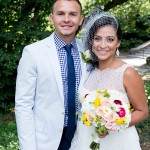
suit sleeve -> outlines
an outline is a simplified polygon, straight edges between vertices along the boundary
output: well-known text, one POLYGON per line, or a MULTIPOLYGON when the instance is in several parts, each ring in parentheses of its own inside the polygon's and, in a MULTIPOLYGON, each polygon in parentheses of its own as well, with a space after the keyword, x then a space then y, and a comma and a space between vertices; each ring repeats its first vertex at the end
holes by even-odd
POLYGON ((19 141, 20 147, 21 150, 36 150, 36 146, 35 129, 34 116, 33 111, 35 96, 36 87, 37 73, 36 66, 33 53, 31 53, 28 47, 25 47, 23 51, 23 53, 19 63, 18 68, 16 84, 15 106, 15 111, 17 127, 19 141))

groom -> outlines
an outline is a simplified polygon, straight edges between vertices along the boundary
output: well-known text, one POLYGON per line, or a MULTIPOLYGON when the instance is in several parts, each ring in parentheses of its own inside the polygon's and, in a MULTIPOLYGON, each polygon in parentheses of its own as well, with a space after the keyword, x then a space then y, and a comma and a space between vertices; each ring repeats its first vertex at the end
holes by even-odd
POLYGON ((78 109, 77 100, 78 85, 79 85, 82 67, 80 51, 83 51, 82 43, 77 39, 75 37, 77 32, 83 21, 81 4, 80 4, 79 0, 55 0, 52 9, 52 13, 50 16, 51 22, 54 24, 55 30, 50 36, 45 39, 29 45, 24 48, 23 53, 18 66, 18 71, 16 85, 15 108, 17 127, 20 149, 23 150, 68 150, 70 146, 74 133, 76 126, 76 118, 75 113, 78 109), (74 117, 69 117, 72 115, 74 117))

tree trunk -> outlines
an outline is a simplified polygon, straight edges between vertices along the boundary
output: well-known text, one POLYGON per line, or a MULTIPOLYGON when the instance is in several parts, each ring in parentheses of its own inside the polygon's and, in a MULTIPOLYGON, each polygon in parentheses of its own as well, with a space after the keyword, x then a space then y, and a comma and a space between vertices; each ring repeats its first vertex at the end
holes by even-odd
POLYGON ((104 11, 108 11, 108 10, 117 6, 118 5, 120 5, 128 1, 129 0, 114 0, 112 1, 107 3, 104 7, 104 11))

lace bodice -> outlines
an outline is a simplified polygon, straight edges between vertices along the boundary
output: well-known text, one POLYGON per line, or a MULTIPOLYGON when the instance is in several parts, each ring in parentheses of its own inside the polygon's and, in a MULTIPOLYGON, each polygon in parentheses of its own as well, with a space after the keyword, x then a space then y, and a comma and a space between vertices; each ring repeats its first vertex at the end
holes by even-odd
POLYGON ((90 91, 93 90, 99 89, 103 90, 108 89, 117 90, 121 92, 126 95, 126 92, 123 85, 123 78, 124 72, 127 67, 129 67, 129 65, 125 64, 122 65, 122 66, 115 69, 111 69, 107 68, 108 69, 102 70, 102 71, 96 68, 91 71, 90 75, 87 80, 84 84, 84 88, 85 88, 90 91))

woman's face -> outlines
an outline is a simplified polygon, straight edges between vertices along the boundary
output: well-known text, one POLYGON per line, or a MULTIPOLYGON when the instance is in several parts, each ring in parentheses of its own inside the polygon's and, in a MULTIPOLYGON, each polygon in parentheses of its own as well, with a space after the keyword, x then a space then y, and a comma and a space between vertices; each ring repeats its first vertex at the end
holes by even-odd
POLYGON ((93 53, 97 56, 99 60, 106 60, 110 58, 115 56, 116 54, 116 50, 120 45, 120 40, 118 40, 115 29, 110 25, 105 25, 107 26, 103 26, 99 28, 94 36, 92 48, 93 53))

